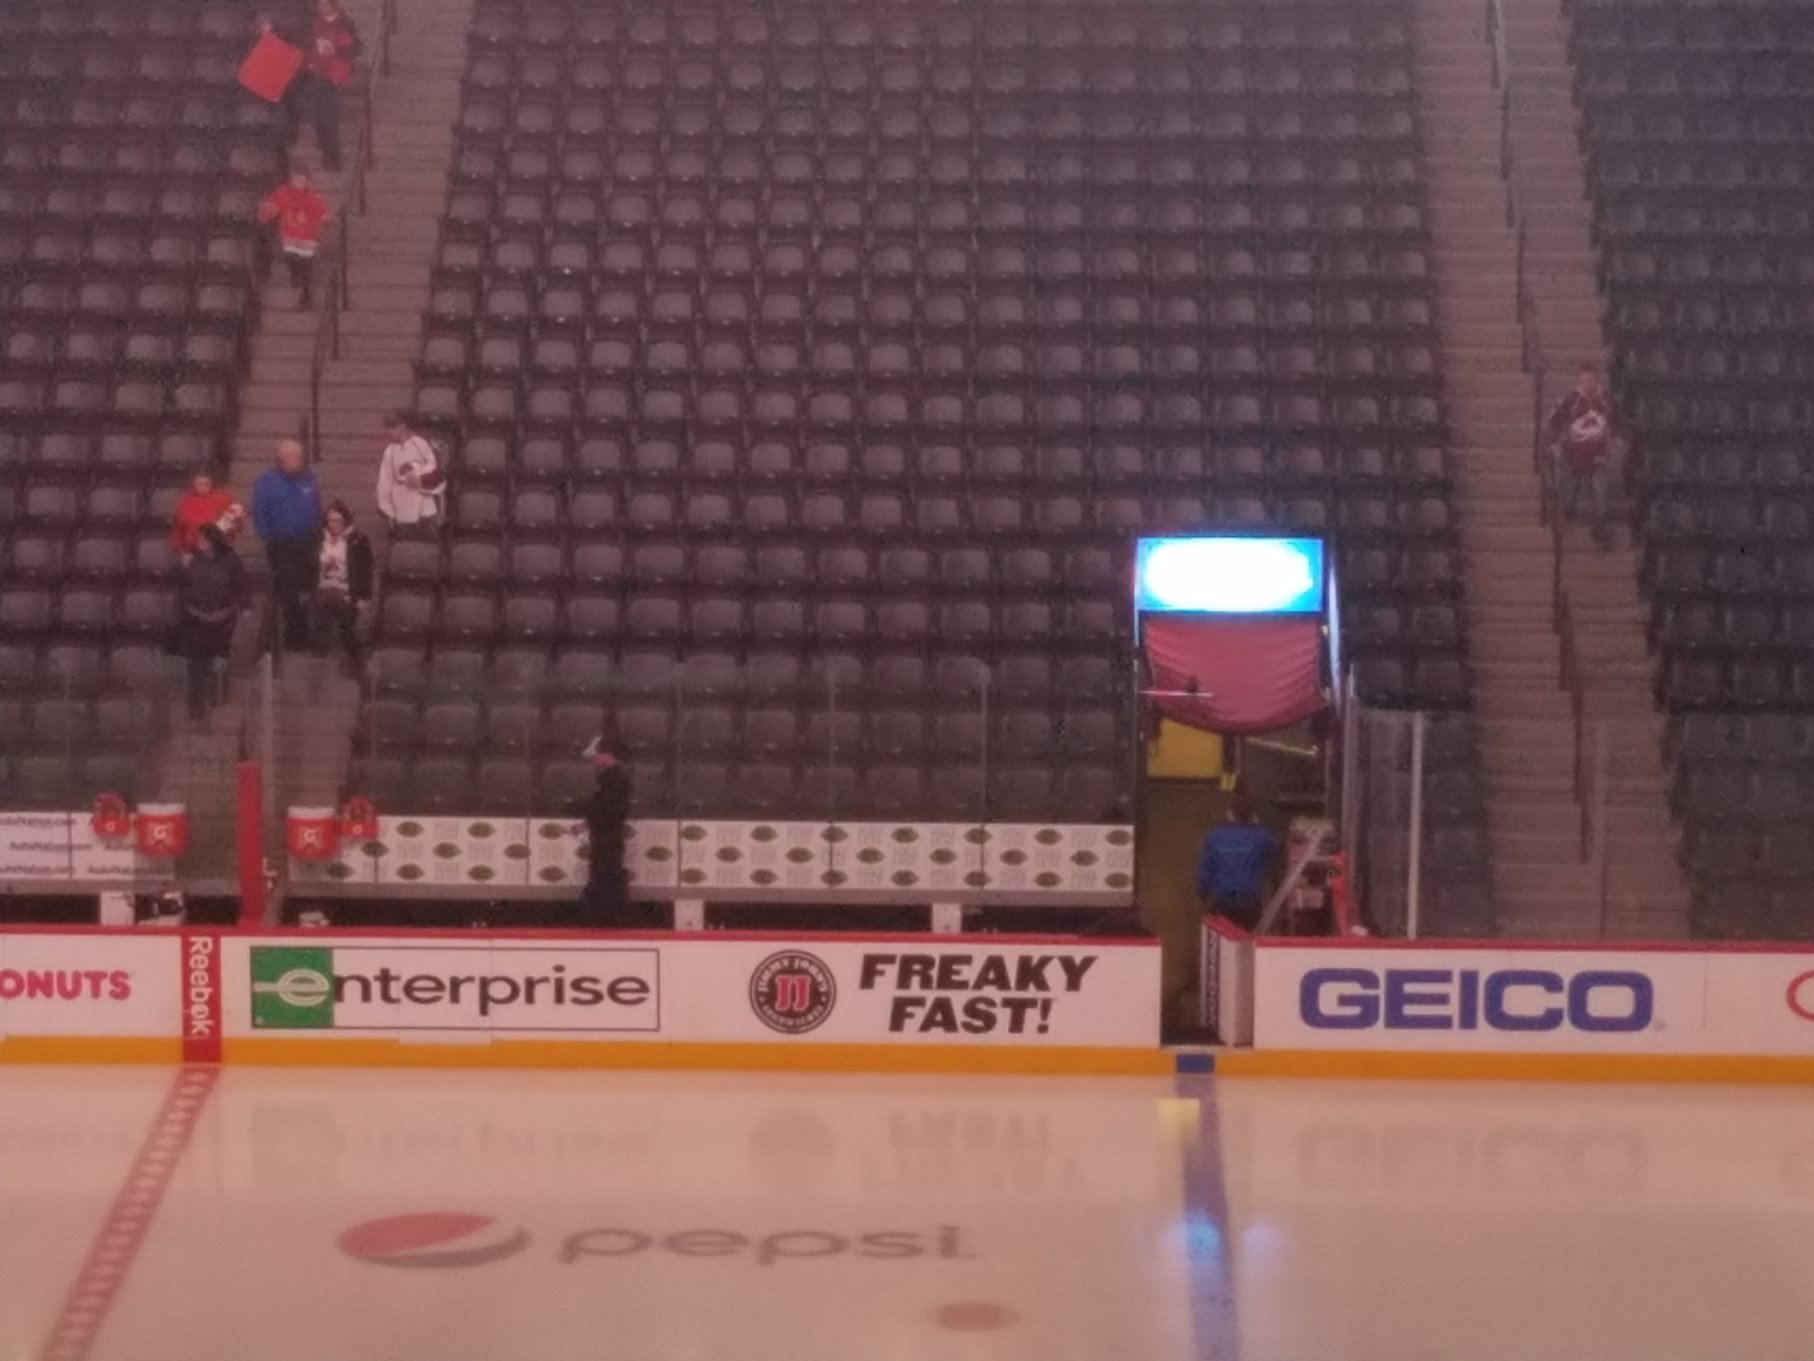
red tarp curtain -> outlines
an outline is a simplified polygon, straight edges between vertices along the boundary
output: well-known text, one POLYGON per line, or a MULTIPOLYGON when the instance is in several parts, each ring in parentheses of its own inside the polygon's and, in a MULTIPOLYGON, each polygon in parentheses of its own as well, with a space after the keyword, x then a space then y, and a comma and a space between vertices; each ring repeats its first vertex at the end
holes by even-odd
POLYGON ((1147 615, 1142 622, 1142 643, 1149 666, 1151 690, 1162 692, 1197 690, 1200 695, 1180 697, 1151 696, 1152 706, 1166 717, 1191 727, 1230 735, 1277 730, 1322 710, 1320 621, 1315 616, 1235 619, 1177 615, 1147 615))

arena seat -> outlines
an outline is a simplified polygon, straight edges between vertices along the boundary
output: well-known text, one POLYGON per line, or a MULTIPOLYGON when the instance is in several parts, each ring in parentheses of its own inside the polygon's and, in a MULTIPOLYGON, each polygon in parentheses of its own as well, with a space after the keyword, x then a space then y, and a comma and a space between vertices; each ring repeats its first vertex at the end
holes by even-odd
MULTIPOLYGON (((449 648, 473 657, 481 761, 502 725, 531 750, 565 751, 575 731, 553 719, 568 697, 588 696, 675 799, 711 787, 723 815, 818 807, 822 797, 857 816, 1125 817, 1129 763, 1127 546, 1143 530, 1302 527, 1334 538, 1354 629, 1349 642, 1377 702, 1464 709, 1470 703, 1404 3, 1010 4, 976 14, 932 3, 615 13, 573 3, 480 0, 418 374, 417 418, 453 450, 453 535, 444 552, 405 540, 390 550, 376 705, 433 706, 421 681, 449 648), (547 682, 499 686, 505 656, 547 682)), ((428 755, 417 720, 381 724, 387 779, 472 780, 428 755)))
POLYGON ((1803 150, 1814 116, 1814 12, 1782 0, 1692 7, 1575 0, 1571 40, 1616 362, 1615 379, 1634 432, 1633 481, 1638 500, 1660 698, 1673 713, 1674 799, 1701 932, 1735 935, 1808 935, 1806 837, 1799 830, 1814 777, 1807 713, 1814 706, 1814 548, 1808 543, 1814 459, 1807 446, 1808 325, 1814 317, 1814 194, 1803 150))
POLYGON ((175 498, 196 467, 224 470, 236 417, 235 394, 255 313, 252 205, 282 174, 275 113, 244 97, 233 76, 252 24, 253 6, 228 0, 191 4, 61 0, 55 5, 0 10, 0 381, 0 689, 34 718, 22 730, 0 723, 0 752, 13 761, 7 803, 80 804, 104 789, 131 794, 146 763, 139 759, 159 725, 147 703, 168 681, 156 651, 174 618, 168 580, 176 567, 164 537, 175 498))

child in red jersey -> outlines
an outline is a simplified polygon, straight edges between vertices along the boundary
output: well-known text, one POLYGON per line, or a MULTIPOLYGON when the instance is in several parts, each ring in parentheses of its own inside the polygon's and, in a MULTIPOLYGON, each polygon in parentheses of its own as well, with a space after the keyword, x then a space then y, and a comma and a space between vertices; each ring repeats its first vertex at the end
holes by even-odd
POLYGON ((261 223, 276 224, 282 252, 288 268, 292 285, 298 292, 300 305, 306 309, 312 307, 313 269, 322 231, 330 214, 326 202, 314 188, 307 174, 296 172, 261 203, 258 214, 261 223))

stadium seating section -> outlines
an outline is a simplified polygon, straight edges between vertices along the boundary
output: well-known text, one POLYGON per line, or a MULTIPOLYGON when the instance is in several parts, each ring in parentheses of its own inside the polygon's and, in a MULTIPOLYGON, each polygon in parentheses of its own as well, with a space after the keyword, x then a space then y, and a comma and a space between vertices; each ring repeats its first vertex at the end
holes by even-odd
POLYGON ((633 751, 644 810, 1026 819, 1124 817, 1133 735, 1126 549, 1138 530, 1297 527, 1335 536, 1362 691, 1381 703, 1465 709, 1469 700, 1404 4, 1398 3, 882 4, 646 8, 480 0, 419 370, 417 415, 452 453, 451 533, 393 546, 379 624, 378 687, 351 782, 407 807, 542 806, 571 795, 571 767, 532 758, 567 753, 606 716, 633 751))
POLYGON ((1574 2, 1572 42, 1617 360, 1618 390, 1634 428, 1635 466, 1662 699, 1675 712, 1676 812, 1685 820, 1687 863, 1698 893, 1700 929, 1744 935, 1806 931, 1811 841, 1806 829, 1814 759, 1809 721, 1782 711, 1814 708, 1814 457, 1808 445, 1810 377, 1814 372, 1814 182, 1806 148, 1814 129, 1814 9, 1779 1, 1691 6, 1574 2))
POLYGON ((168 671, 160 653, 173 615, 168 513, 193 469, 223 467, 255 299, 251 250, 254 206, 280 175, 281 153, 272 112, 239 92, 234 73, 252 27, 250 4, 159 0, 56 0, 42 5, 0 4, 0 784, 10 805, 68 806, 101 790, 133 791, 168 671))

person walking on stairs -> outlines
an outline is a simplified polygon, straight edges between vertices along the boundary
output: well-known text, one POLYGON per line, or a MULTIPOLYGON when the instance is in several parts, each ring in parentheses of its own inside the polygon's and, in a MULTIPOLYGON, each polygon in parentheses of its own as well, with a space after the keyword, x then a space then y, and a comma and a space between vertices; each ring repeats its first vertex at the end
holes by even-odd
POLYGON ((269 639, 273 656, 280 657, 289 646, 305 647, 309 624, 307 603, 315 583, 319 537, 322 525, 321 496, 318 478, 306 465, 302 444, 292 440, 279 444, 276 465, 262 474, 254 484, 252 503, 254 528, 264 546, 269 568, 275 635, 269 639))
POLYGON ((1614 465, 1624 442, 1610 396, 1604 391, 1597 368, 1592 364, 1582 364, 1574 387, 1553 409, 1544 432, 1551 453, 1552 487, 1557 512, 1571 521, 1576 518, 1577 504, 1583 489, 1588 493, 1592 532, 1596 545, 1603 549, 1611 547, 1610 486, 1614 465))
POLYGON ((263 200, 258 211, 259 222, 276 226, 281 252, 288 269, 291 284, 297 293, 298 305, 305 310, 312 309, 314 266, 322 231, 330 215, 327 203, 313 187, 308 175, 298 171, 263 200))
POLYGON ((446 477, 438 453, 429 439, 414 430, 403 412, 391 412, 384 417, 384 427, 389 440, 381 459, 376 491, 376 505, 389 531, 431 525, 439 518, 446 477))
POLYGON ((324 656, 335 638, 341 646, 348 675, 355 680, 363 677, 363 652, 359 637, 362 617, 373 596, 374 564, 372 549, 367 537, 354 526, 352 514, 344 502, 334 501, 328 507, 317 556, 317 568, 312 600, 315 612, 314 642, 317 653, 324 656))
POLYGON ((246 571, 224 534, 214 523, 204 523, 197 530, 194 549, 184 561, 179 582, 179 612, 171 649, 186 661, 188 710, 191 718, 199 723, 212 706, 225 700, 226 663, 238 617, 247 603, 246 571))
POLYGON ((334 173, 341 168, 342 154, 340 130, 342 94, 352 80, 356 63, 362 50, 362 41, 350 17, 341 11, 335 0, 317 0, 307 57, 308 81, 304 95, 326 170, 334 173))

